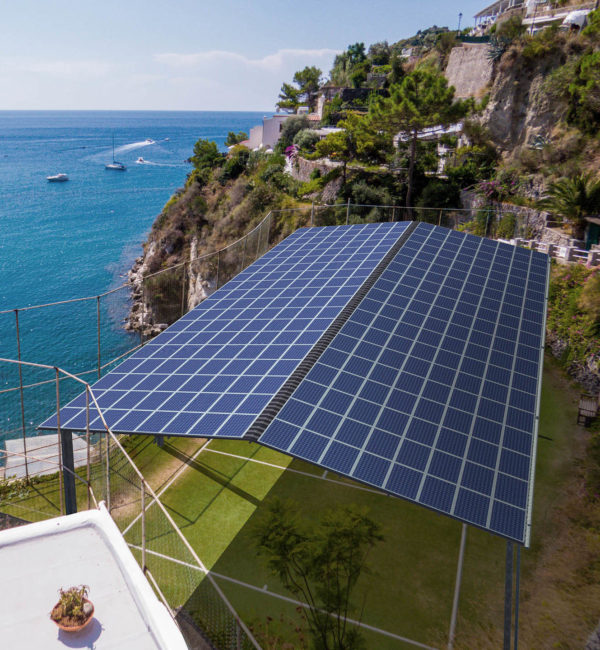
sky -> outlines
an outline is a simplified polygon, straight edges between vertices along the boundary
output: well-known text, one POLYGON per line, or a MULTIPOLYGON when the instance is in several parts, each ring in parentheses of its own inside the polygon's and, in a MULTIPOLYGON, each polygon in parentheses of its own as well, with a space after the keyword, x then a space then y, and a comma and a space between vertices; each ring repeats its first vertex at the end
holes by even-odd
POLYGON ((355 42, 372 43, 385 40, 392 43, 434 24, 457 28, 459 12, 463 14, 462 27, 473 24, 472 16, 490 2, 469 0, 453 3, 446 0, 245 0, 59 0, 20 0, 3 3, 0 26, 0 110, 273 110, 282 82, 291 82, 295 71, 314 64, 327 75, 336 54, 355 42))

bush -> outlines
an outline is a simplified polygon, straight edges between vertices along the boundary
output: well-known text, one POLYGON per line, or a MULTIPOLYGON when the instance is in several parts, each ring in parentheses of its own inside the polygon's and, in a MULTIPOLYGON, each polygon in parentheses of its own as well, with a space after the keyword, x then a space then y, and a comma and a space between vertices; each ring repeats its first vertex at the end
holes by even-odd
POLYGON ((248 149, 239 145, 234 147, 223 165, 219 179, 222 185, 230 180, 234 180, 244 172, 249 158, 250 153, 248 149))
POLYGON ((571 265, 567 267, 554 267, 551 277, 547 323, 547 328, 559 338, 566 341, 568 345, 563 355, 563 362, 568 363, 575 361, 582 362, 589 358, 600 359, 600 340, 597 334, 599 330, 600 290, 600 271, 588 269, 581 265, 571 265))
POLYGON ((507 213, 501 218, 496 231, 496 236, 503 239, 511 239, 514 237, 517 224, 517 219, 515 213, 507 213))
POLYGON ((315 145, 319 142, 320 138, 318 134, 314 130, 309 128, 310 129, 303 129, 296 134, 292 143, 298 146, 300 150, 310 152, 314 152, 315 148, 315 145))

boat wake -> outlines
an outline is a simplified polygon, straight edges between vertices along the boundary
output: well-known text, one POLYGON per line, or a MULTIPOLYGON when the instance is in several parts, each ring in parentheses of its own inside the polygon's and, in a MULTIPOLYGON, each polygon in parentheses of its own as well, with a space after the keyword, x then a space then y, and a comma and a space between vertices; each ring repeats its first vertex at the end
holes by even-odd
POLYGON ((115 153, 122 153, 127 152, 146 147, 156 144, 155 140, 147 139, 146 140, 123 145, 115 149, 115 153))

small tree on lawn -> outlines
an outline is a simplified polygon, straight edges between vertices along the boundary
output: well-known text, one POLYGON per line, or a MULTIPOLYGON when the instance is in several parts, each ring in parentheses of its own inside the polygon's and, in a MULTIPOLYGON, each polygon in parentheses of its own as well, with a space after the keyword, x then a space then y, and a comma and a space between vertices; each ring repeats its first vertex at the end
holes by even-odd
POLYGON ((363 512, 355 507, 349 507, 328 513, 317 523, 312 525, 298 521, 296 504, 276 500, 270 506, 266 514, 255 530, 258 554, 266 558, 268 566, 290 592, 309 605, 307 619, 314 646, 319 650, 356 650, 365 646, 359 629, 347 623, 348 615, 355 610, 350 599, 360 575, 368 570, 367 563, 368 554, 377 542, 383 539, 378 525, 363 512))

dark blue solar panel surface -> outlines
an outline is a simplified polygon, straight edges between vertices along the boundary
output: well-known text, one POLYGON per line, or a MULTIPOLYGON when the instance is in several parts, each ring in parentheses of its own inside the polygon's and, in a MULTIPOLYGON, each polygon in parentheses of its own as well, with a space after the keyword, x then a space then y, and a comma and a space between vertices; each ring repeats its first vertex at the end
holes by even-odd
POLYGON ((261 437, 259 442, 338 472, 521 543, 529 543, 532 497, 548 265, 547 255, 420 223, 261 437))
MULTIPOLYGON (((197 436, 241 437, 360 288, 407 228, 408 223, 387 223, 345 227, 311 228, 297 231, 95 384, 92 388, 108 424, 115 432, 197 436)), ((74 430, 85 429, 85 399, 83 394, 61 410, 61 427, 74 430)), ((101 421, 92 411, 91 430, 103 430, 101 421)), ((56 428, 56 416, 41 424, 41 428, 56 428)))

